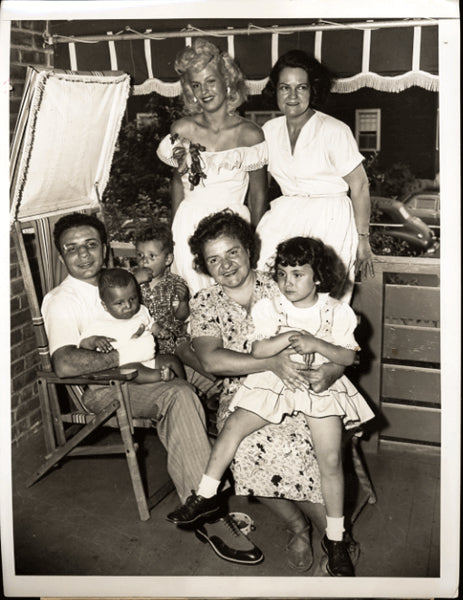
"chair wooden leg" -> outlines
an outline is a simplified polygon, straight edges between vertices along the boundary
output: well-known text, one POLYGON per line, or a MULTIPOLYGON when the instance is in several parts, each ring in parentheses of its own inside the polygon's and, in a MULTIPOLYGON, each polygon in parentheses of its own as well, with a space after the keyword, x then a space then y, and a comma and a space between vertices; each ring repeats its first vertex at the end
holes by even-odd
POLYGON ((142 480, 134 443, 131 431, 131 427, 129 423, 125 406, 123 400, 121 387, 118 382, 111 382, 111 385, 116 388, 121 398, 121 402, 117 414, 121 436, 125 450, 127 462, 140 519, 143 521, 149 520, 150 516, 147 499, 142 480))
POLYGON ((64 429, 63 423, 61 417, 61 409, 59 403, 57 391, 56 387, 53 385, 47 385, 47 393, 49 400, 49 405, 53 421, 53 425, 58 446, 62 446, 66 444, 66 435, 64 429))
POLYGON ((120 388, 126 412, 128 423, 130 428, 130 432, 133 436, 134 433, 133 418, 128 388, 127 384, 120 384, 120 388))
POLYGON ((42 420, 42 424, 44 435, 46 453, 47 455, 53 452, 56 447, 55 432, 53 424, 53 417, 50 406, 48 390, 46 381, 40 378, 38 380, 38 389, 42 420))
POLYGON ((91 433, 117 411, 120 406, 119 400, 114 400, 105 407, 101 412, 97 413, 92 421, 86 425, 64 445, 58 447, 52 452, 50 456, 26 483, 27 488, 32 485, 46 473, 91 433))

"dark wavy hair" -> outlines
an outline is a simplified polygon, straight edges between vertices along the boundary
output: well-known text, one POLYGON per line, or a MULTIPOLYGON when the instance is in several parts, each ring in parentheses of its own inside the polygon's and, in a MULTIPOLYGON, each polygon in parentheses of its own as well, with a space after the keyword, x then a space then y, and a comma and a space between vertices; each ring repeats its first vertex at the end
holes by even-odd
POLYGON ((277 247, 274 270, 274 279, 276 276, 278 267, 285 267, 289 266, 293 267, 308 264, 312 267, 314 274, 314 280, 320 282, 318 286, 318 291, 322 293, 327 293, 336 298, 340 296, 346 280, 347 272, 343 263, 332 247, 325 244, 320 240, 316 238, 297 236, 280 243, 277 247))
POLYGON ((185 48, 177 55, 174 66, 176 71, 179 75, 182 88, 182 94, 185 110, 188 114, 198 114, 202 111, 198 106, 189 79, 189 71, 199 72, 210 64, 216 66, 223 79, 227 88, 227 104, 230 114, 246 101, 248 92, 244 76, 232 57, 226 52, 222 52, 212 43, 202 38, 194 38, 191 46, 185 48))
POLYGON ((63 233, 72 228, 82 226, 90 226, 94 228, 98 231, 102 245, 107 248, 107 233, 104 224, 96 216, 83 213, 74 212, 61 217, 56 223, 54 227, 53 234, 54 243, 59 253, 62 255, 62 251, 60 243, 60 240, 63 233))
POLYGON ((136 237, 135 243, 142 242, 151 242, 153 241, 162 243, 162 249, 169 253, 173 253, 174 244, 170 225, 163 222, 159 222, 142 230, 136 237))
POLYGON ((310 90, 310 94, 309 107, 316 109, 321 109, 324 105, 331 89, 333 78, 331 71, 312 56, 301 50, 297 49, 293 49, 280 56, 271 71, 265 91, 266 96, 270 96, 275 97, 281 71, 285 68, 301 68, 307 73, 310 90))
POLYGON ((130 283, 134 283, 136 289, 138 292, 138 284, 133 274, 127 270, 122 268, 109 268, 107 269, 103 269, 100 273, 98 281, 98 289, 100 298, 104 300, 105 294, 111 287, 124 288, 130 285, 130 283))
POLYGON ((199 223, 194 233, 189 239, 189 245, 194 258, 193 264, 196 271, 209 275, 203 253, 205 244, 210 241, 214 240, 223 235, 236 238, 249 253, 251 269, 256 267, 260 249, 260 241, 252 225, 246 221, 239 215, 229 209, 225 209, 219 212, 214 213, 202 219, 199 223))

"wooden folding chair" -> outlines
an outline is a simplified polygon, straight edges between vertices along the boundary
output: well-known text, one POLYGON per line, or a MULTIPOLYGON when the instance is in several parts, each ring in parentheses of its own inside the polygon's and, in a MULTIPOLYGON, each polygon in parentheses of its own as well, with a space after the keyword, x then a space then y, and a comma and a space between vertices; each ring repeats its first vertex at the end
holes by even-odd
MULTIPOLYGON (((100 196, 107 182, 113 153, 129 90, 129 75, 113 72, 95 74, 29 69, 24 96, 13 140, 11 156, 11 201, 10 218, 13 237, 28 299, 42 368, 38 372, 38 387, 46 453, 45 460, 26 484, 32 485, 65 457, 121 453, 125 454, 140 518, 145 521, 151 516, 137 458, 137 447, 133 439, 134 427, 156 427, 152 419, 134 419, 131 412, 128 385, 137 375, 136 370, 115 369, 82 377, 59 378, 53 371, 40 305, 43 296, 64 278, 52 241, 53 223, 64 213, 77 211, 98 211, 100 196), (110 387, 113 397, 101 412, 92 412, 86 408, 82 398, 86 385, 110 387), (101 426, 115 427, 120 431, 122 443, 82 445, 101 426), (62 398, 61 390, 66 390, 66 400, 62 398), (31 254, 30 247, 36 250, 31 254)), ((149 497, 153 507, 174 488, 170 480, 149 497)))

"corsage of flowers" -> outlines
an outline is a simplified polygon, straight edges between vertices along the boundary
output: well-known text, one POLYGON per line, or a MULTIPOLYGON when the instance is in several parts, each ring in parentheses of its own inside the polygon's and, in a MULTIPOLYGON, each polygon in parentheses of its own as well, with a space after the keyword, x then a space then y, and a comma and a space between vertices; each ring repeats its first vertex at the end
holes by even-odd
POLYGON ((191 185, 191 190, 207 177, 202 168, 203 162, 200 153, 206 150, 204 146, 193 143, 184 138, 180 138, 179 134, 175 133, 170 136, 171 143, 174 147, 172 152, 173 158, 177 161, 179 174, 183 175, 188 172, 188 179, 191 185))

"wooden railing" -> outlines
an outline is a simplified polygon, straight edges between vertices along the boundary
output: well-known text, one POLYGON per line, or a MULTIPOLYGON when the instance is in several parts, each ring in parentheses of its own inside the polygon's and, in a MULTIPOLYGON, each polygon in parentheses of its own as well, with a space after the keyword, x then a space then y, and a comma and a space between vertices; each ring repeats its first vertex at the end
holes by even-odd
POLYGON ((440 444, 440 259, 378 256, 375 260, 375 278, 356 285, 353 301, 353 308, 360 316, 360 324, 356 335, 363 349, 355 383, 374 405, 378 415, 368 446, 368 450, 376 450, 380 444, 411 444, 425 448, 438 448, 440 444))

